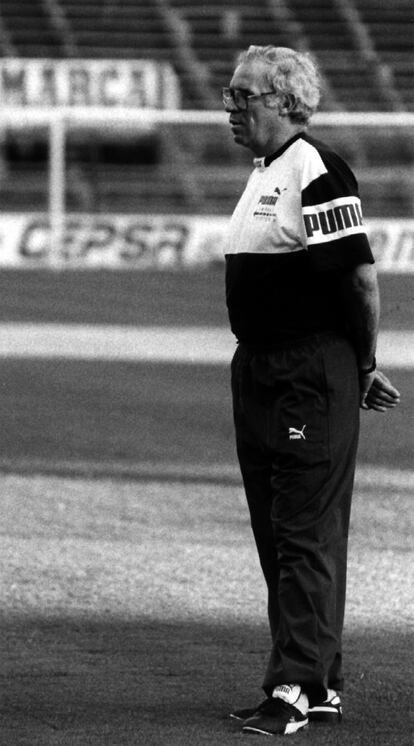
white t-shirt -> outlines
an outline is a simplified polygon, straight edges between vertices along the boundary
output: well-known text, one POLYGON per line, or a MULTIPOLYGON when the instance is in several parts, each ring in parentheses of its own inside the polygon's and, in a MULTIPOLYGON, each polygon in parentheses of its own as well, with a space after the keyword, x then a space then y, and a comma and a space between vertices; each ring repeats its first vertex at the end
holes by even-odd
POLYGON ((228 244, 226 250, 226 294, 231 326, 238 339, 254 345, 270 346, 282 340, 303 337, 310 333, 329 329, 344 330, 345 321, 338 299, 337 286, 339 275, 358 264, 373 261, 364 226, 356 179, 346 163, 330 149, 301 132, 290 140, 274 155, 255 160, 255 167, 230 221, 228 244))

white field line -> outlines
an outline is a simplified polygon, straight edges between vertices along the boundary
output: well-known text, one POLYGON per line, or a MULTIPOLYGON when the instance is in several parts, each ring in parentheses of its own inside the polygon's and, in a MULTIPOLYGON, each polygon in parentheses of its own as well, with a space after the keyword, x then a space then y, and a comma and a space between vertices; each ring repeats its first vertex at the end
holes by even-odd
MULTIPOLYGON (((37 473, 62 476, 62 477, 103 479, 111 478, 128 480, 189 482, 193 481, 202 482, 227 483, 242 486, 240 472, 237 464, 208 464, 155 462, 145 461, 102 461, 67 459, 56 460, 24 457, 14 459, 0 458, 0 472, 7 473, 33 474, 37 473)), ((410 491, 414 494, 414 469, 393 469, 367 464, 359 464, 356 469, 355 488, 360 490, 384 488, 399 491, 410 491)))
MULTIPOLYGON (((228 364, 235 349, 235 340, 229 329, 222 327, 165 327, 157 326, 135 327, 111 325, 4 323, 0 325, 0 356, 13 358, 26 357, 58 357, 87 360, 143 361, 212 364, 228 364)), ((377 358, 381 366, 388 368, 414 368, 414 331, 383 331, 379 337, 377 358)))

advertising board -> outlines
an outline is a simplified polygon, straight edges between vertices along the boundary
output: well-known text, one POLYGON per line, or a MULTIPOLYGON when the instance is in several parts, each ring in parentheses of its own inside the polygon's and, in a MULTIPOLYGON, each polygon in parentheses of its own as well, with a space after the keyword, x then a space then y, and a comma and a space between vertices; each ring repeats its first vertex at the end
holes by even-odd
MULTIPOLYGON (((28 267, 56 265, 63 267, 97 267, 132 268, 200 266, 222 261, 225 248, 227 226, 229 217, 223 216, 93 214, 85 215, 68 214, 65 224, 62 248, 58 256, 54 250, 48 215, 41 213, 6 214, 0 215, 0 266, 15 266, 28 267)), ((366 226, 379 271, 414 273, 414 219, 366 219, 366 226)))
POLYGON ((43 59, 3 58, 0 62, 0 104, 2 108, 22 108, 99 107, 112 108, 117 107, 136 108, 175 109, 180 107, 180 95, 178 81, 173 68, 167 63, 150 60, 112 60, 70 59, 61 60, 43 59))

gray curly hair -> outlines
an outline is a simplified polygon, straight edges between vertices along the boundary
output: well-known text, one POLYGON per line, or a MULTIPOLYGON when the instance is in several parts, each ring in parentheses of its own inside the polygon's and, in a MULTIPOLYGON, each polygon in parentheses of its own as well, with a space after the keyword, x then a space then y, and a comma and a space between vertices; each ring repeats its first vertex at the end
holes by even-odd
POLYGON ((248 61, 257 60, 263 62, 267 67, 265 75, 266 82, 279 96, 289 108, 289 116, 292 122, 307 124, 319 105, 322 80, 316 63, 310 54, 298 52, 290 48, 283 47, 250 45, 248 49, 240 53, 237 60, 238 65, 248 61))

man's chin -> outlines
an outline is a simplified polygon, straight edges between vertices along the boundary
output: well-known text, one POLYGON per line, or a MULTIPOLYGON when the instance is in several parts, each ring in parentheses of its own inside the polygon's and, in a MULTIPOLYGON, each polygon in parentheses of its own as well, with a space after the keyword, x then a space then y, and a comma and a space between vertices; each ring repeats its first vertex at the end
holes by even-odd
POLYGON ((232 131, 234 141, 236 144, 244 146, 244 147, 248 147, 248 143, 247 138, 242 134, 244 133, 236 131, 232 131))

